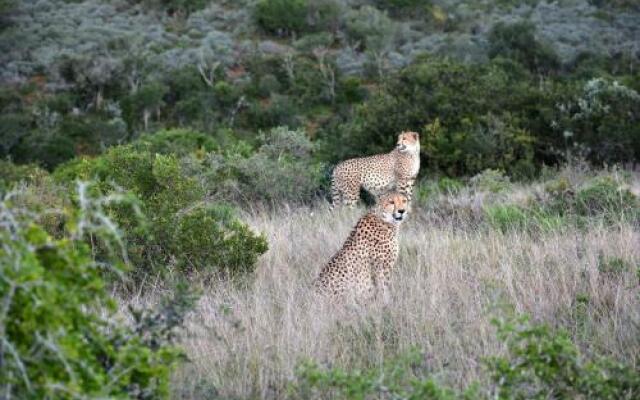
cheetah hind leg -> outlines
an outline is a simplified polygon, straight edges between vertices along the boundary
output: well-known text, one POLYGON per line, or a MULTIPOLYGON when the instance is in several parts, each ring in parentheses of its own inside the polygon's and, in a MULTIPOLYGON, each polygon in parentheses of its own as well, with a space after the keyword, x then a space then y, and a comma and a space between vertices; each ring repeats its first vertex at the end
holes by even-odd
POLYGON ((358 201, 360 197, 360 189, 359 185, 354 188, 349 186, 341 188, 333 181, 331 186, 331 190, 332 204, 330 205, 330 209, 333 210, 337 207, 343 205, 347 205, 351 208, 354 208, 358 201))

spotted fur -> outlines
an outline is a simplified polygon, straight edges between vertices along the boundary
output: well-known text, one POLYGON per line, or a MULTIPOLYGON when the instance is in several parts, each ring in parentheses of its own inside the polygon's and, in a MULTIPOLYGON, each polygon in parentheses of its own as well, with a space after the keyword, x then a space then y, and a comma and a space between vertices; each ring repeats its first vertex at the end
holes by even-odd
POLYGON ((359 199, 360 189, 363 188, 372 194, 377 196, 381 194, 394 189, 406 195, 409 200, 411 199, 413 186, 420 167, 420 150, 419 135, 414 132, 404 132, 399 134, 396 148, 389 153, 351 159, 339 163, 333 171, 331 188, 332 208, 344 204, 351 206, 355 205, 359 199))
POLYGON ((340 299, 351 298, 357 300, 367 299, 377 296, 381 296, 386 300, 391 272, 397 260, 399 248, 398 241, 398 233, 400 225, 406 217, 408 209, 408 201, 405 195, 397 192, 391 192, 380 197, 377 204, 365 215, 359 220, 340 250, 336 253, 324 267, 314 284, 318 291, 334 299, 340 299))

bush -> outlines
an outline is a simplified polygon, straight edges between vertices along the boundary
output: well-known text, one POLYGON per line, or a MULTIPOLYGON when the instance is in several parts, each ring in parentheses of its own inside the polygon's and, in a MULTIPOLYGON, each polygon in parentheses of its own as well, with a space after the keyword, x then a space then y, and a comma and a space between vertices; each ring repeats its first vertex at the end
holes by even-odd
POLYGON ((416 204, 427 204, 432 198, 436 198, 440 195, 451 196, 457 195, 465 186, 460 180, 446 177, 442 177, 437 180, 432 180, 428 179, 420 181, 415 188, 415 197, 416 204))
POLYGON ((166 9, 168 13, 172 15, 177 12, 181 12, 187 14, 199 10, 203 8, 208 4, 209 0, 151 0, 154 1, 158 1, 162 7, 166 9))
POLYGON ((31 120, 27 115, 19 113, 11 113, 3 112, 0 116, 0 159, 14 154, 22 140, 30 135, 31 127, 31 120))
POLYGON ((456 194, 465 186, 460 180, 452 178, 447 177, 443 177, 438 180, 437 185, 439 190, 444 193, 449 194, 456 194))
POLYGON ((476 191, 486 191, 496 193, 506 190, 510 187, 510 180, 502 171, 489 169, 471 178, 470 182, 476 191))
POLYGON ((527 126, 535 119, 528 116, 532 102, 537 102, 536 109, 531 111, 537 115, 546 107, 545 102, 533 99, 536 95, 518 78, 512 77, 497 64, 485 65, 469 65, 446 60, 422 58, 392 77, 363 104, 356 107, 352 114, 335 125, 329 124, 323 130, 323 146, 327 159, 335 161, 350 157, 389 151, 393 146, 395 135, 399 130, 412 130, 422 132, 421 148, 428 161, 423 165, 451 176, 474 174, 488 168, 501 169, 514 174, 527 175, 534 169, 536 143, 531 134, 537 126, 527 126))
POLYGON ((605 257, 601 254, 598 261, 598 271, 603 275, 615 278, 621 276, 623 273, 631 270, 631 266, 629 262, 622 258, 617 257, 613 257, 609 258, 605 257))
POLYGON ((346 7, 342 0, 309 0, 308 13, 307 17, 309 29, 315 32, 330 32, 335 33, 339 30, 346 7))
POLYGON ((559 58, 551 48, 539 42, 535 37, 535 25, 528 22, 520 22, 512 24, 507 24, 500 22, 493 27, 489 33, 489 40, 490 44, 489 53, 489 58, 501 57, 510 58, 515 60, 527 67, 530 71, 538 73, 548 73, 557 70, 560 65, 559 58))
POLYGON ((34 183, 40 181, 48 176, 47 172, 35 165, 30 164, 24 165, 16 165, 9 161, 0 160, 0 194, 7 191, 18 182, 34 183))
POLYGON ((602 216, 610 220, 618 220, 625 215, 632 218, 638 215, 639 207, 638 198, 626 188, 610 176, 605 176, 594 179, 579 189, 575 196, 575 210, 578 215, 587 217, 602 216))
POLYGON ((489 222, 494 228, 504 232, 515 230, 523 230, 528 228, 530 224, 530 217, 526 211, 520 207, 515 205, 496 205, 494 206, 487 206, 484 210, 486 216, 489 222))
POLYGON ((558 107, 558 127, 566 138, 566 144, 570 146, 577 144, 587 147, 589 160, 595 163, 633 162, 640 157, 640 94, 636 91, 615 81, 612 82, 604 79, 593 79, 585 82, 580 91, 569 100, 561 102, 558 107))
POLYGON ((323 369, 313 362, 304 363, 298 368, 296 385, 292 386, 292 398, 299 399, 332 398, 351 399, 356 400, 376 398, 430 399, 437 400, 469 399, 476 398, 479 394, 474 387, 467 390, 464 394, 460 394, 451 389, 439 385, 434 379, 421 374, 423 356, 417 352, 412 352, 405 356, 386 361, 382 368, 378 367, 364 370, 355 370, 347 371, 337 367, 323 369), (414 376, 414 371, 418 371, 419 376, 414 376))
POLYGON ((567 225, 567 221, 563 216, 546 209, 544 207, 534 206, 527 207, 511 204, 502 204, 500 205, 492 205, 484 207, 484 216, 491 227, 505 233, 513 231, 518 231, 531 233, 555 231, 560 230, 567 225))
POLYGON ((178 156, 184 156, 197 151, 208 152, 220 149, 217 141, 211 136, 198 132, 185 129, 170 129, 156 132, 152 134, 143 134, 133 145, 135 148, 153 153, 165 154, 172 154, 178 156))
POLYGON ((359 42, 361 47, 377 51, 384 49, 393 39, 393 35, 395 28, 393 21, 386 14, 371 6, 364 6, 357 9, 351 10, 345 15, 345 29, 350 39, 354 42, 359 42))
POLYGON ((68 220, 76 222, 66 230, 77 235, 59 240, 52 239, 21 210, 17 210, 5 200, 0 203, 0 289, 4 315, 0 321, 2 365, 0 369, 0 389, 5 396, 19 398, 131 398, 146 399, 167 398, 170 373, 181 358, 181 352, 166 341, 167 335, 159 335, 154 345, 147 341, 145 333, 123 323, 117 315, 116 303, 110 298, 101 270, 105 265, 94 261, 88 244, 82 241, 82 229, 93 225, 86 219, 91 216, 74 211, 68 220))
POLYGON ((244 224, 235 217, 232 207, 216 204, 215 205, 201 206, 186 211, 179 216, 175 229, 175 246, 174 253, 185 260, 186 267, 193 271, 204 272, 203 266, 212 266, 229 276, 233 276, 252 272, 258 256, 267 251, 267 244, 263 237, 257 236, 244 224))
POLYGON ((496 322, 499 338, 507 344, 508 356, 490 358, 489 364, 494 382, 497 386, 499 398, 504 399, 581 398, 614 399, 631 399, 640 395, 640 371, 636 368, 602 358, 591 361, 585 361, 565 331, 551 331, 548 326, 528 324, 524 318, 516 322, 496 322))
POLYGON ((256 153, 245 159, 238 160, 237 164, 231 167, 237 168, 243 201, 255 201, 274 204, 286 201, 295 203, 309 201, 317 196, 324 177, 322 164, 314 161, 311 157, 315 147, 302 130, 290 130, 284 127, 273 129, 261 138, 263 143, 256 153))
MULTIPOLYGON (((181 159, 172 154, 163 155, 140 149, 149 146, 144 141, 130 145, 113 147, 103 155, 93 160, 83 159, 76 160, 58 169, 54 177, 63 182, 72 182, 76 179, 98 179, 100 191, 105 194, 110 193, 114 185, 132 193, 140 200, 141 213, 147 217, 143 222, 129 209, 124 210, 116 208, 110 210, 114 219, 123 227, 129 255, 136 268, 131 274, 136 282, 141 282, 148 274, 166 276, 172 269, 187 276, 195 274, 206 275, 221 273, 232 275, 253 270, 257 257, 266 251, 267 245, 264 237, 255 234, 233 216, 232 210, 221 204, 210 203, 204 198, 207 194, 199 175, 204 168, 201 162, 191 156, 181 159)), ((165 132, 170 144, 151 143, 156 149, 177 145, 172 139, 191 137, 172 132, 165 132)), ((185 142, 180 139, 181 145, 191 146, 199 144, 198 140, 185 142)))
POLYGON ((254 17, 257 24, 268 32, 284 36, 288 36, 297 33, 303 33, 307 28, 306 21, 308 5, 308 0, 259 0, 254 9, 254 17))

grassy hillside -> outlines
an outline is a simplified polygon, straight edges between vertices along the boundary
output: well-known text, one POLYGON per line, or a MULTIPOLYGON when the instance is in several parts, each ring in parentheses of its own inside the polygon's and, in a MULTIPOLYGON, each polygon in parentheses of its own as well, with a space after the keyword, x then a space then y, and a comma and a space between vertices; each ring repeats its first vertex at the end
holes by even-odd
POLYGON ((637 125, 640 117, 638 47, 640 11, 634 1, 603 2, 586 0, 540 1, 458 1, 448 0, 378 1, 310 0, 226 1, 47 0, 7 2, 2 9, 0 39, 0 122, 0 156, 18 163, 36 163, 50 170, 76 156, 96 156, 112 145, 126 143, 158 129, 179 127, 197 130, 221 142, 231 137, 257 146, 261 132, 280 126, 304 129, 320 148, 316 159, 331 164, 344 157, 377 152, 392 145, 394 132, 405 129, 433 135, 423 157, 430 171, 459 175, 475 174, 487 168, 517 168, 509 174, 532 176, 542 164, 564 163, 568 152, 582 153, 595 163, 634 162, 639 153, 637 125), (506 153, 510 159, 491 159, 490 153, 506 153), (387 110, 387 120, 380 119, 380 109, 387 110), (465 149, 463 158, 454 149, 465 149))
MULTIPOLYGON (((385 364, 416 351, 419 357, 406 376, 391 379, 432 378, 440 385, 460 389, 479 381, 479 397, 489 397, 500 387, 491 383, 488 357, 508 355, 507 343, 498 337, 492 319, 507 320, 526 313, 534 323, 547 323, 554 331, 563 329, 582 352, 582 361, 605 356, 627 363, 636 375, 640 343, 638 339, 640 267, 638 209, 617 210, 614 224, 601 215, 571 222, 569 217, 530 215, 524 217, 516 211, 528 209, 549 195, 548 189, 559 182, 588 186, 593 174, 566 169, 559 177, 526 185, 508 185, 497 193, 484 189, 465 187, 456 194, 436 191, 412 210, 409 220, 402 226, 400 259, 393 277, 393 297, 390 305, 338 308, 316 298, 308 288, 324 263, 340 246, 363 211, 359 209, 331 213, 325 203, 303 208, 280 207, 273 211, 255 210, 244 217, 255 230, 266 233, 270 249, 259 261, 251 281, 235 286, 223 281, 211 281, 188 324, 182 342, 190 360, 174 377, 174 396, 181 398, 205 399, 216 393, 222 398, 282 398, 291 395, 289 385, 308 385, 298 370, 305 361, 313 360, 325 368, 342 368, 348 371, 373 371, 373 380, 383 379, 385 364)), ((640 190, 639 176, 633 175, 625 186, 638 195, 640 190)), ((134 304, 154 303, 154 294, 131 299, 134 304)), ((383 390, 373 388, 369 395, 387 398, 383 390)), ((356 393, 359 380, 346 381, 356 393)), ((549 382, 548 393, 560 389, 549 382)), ((610 177, 624 179, 615 171, 610 177)))

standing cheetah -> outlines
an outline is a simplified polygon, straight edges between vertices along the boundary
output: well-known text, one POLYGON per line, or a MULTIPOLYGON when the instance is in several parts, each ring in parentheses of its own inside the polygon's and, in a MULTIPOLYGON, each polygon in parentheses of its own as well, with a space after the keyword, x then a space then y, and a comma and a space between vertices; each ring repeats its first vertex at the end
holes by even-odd
POLYGON ((420 166, 420 146, 418 133, 412 132, 404 132, 399 134, 396 148, 389 153, 351 159, 339 163, 335 168, 332 175, 331 193, 332 199, 332 208, 341 204, 352 206, 358 201, 361 187, 373 194, 378 195, 393 188, 406 195, 409 200, 411 199, 413 185, 418 174, 420 166))
POLYGON ((321 293, 333 298, 365 299, 381 295, 386 302, 391 270, 396 262, 399 250, 398 239, 398 232, 401 222, 406 218, 408 207, 408 201, 406 196, 398 192, 391 192, 381 196, 375 206, 359 220, 340 250, 336 253, 324 267, 315 282, 316 289, 321 293))

